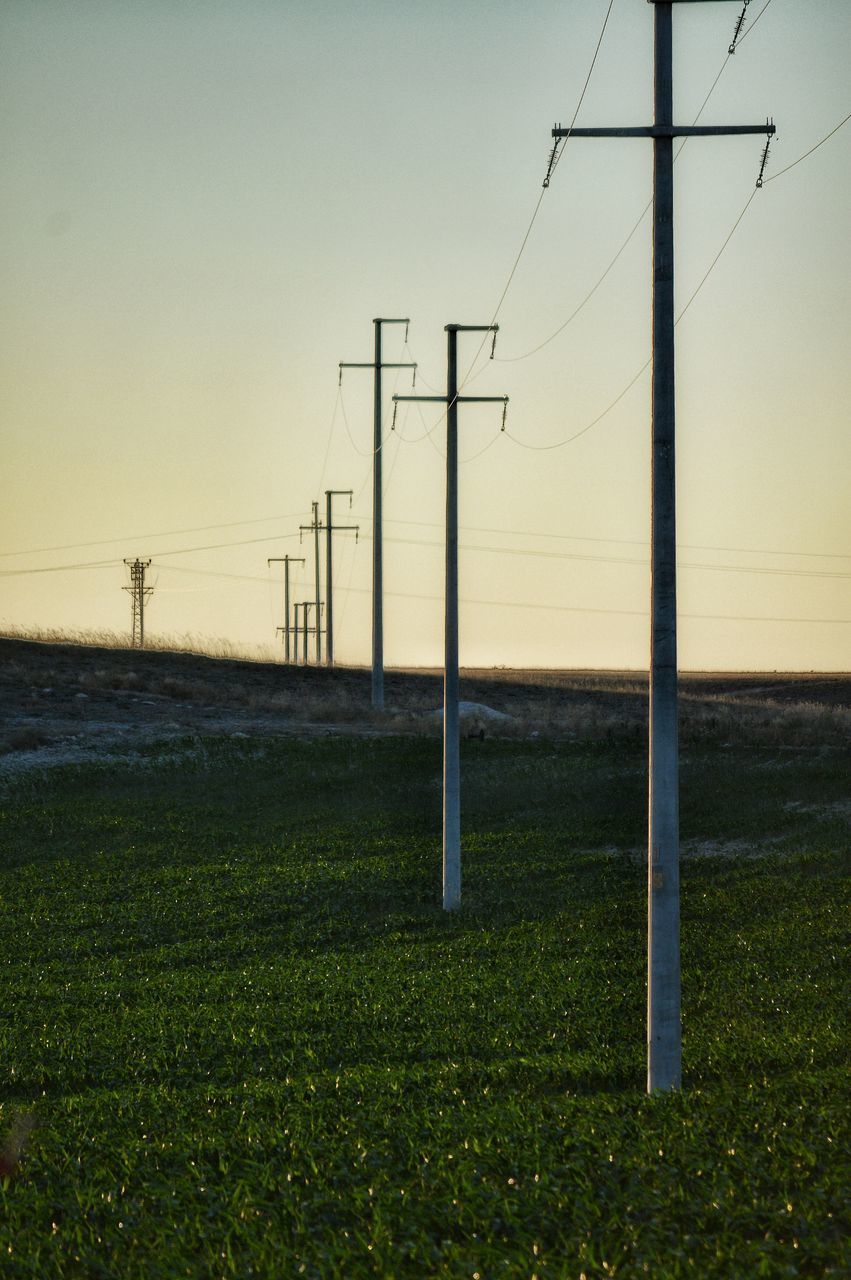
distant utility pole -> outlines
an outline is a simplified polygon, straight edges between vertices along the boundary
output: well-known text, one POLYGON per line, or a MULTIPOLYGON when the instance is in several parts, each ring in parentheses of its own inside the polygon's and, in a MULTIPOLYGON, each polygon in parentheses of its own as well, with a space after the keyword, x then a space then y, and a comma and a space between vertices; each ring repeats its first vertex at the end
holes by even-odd
POLYGON ((652 419, 650 745, 648 864, 648 1053, 647 1092, 681 1087, 681 1002, 680 998, 676 583, 674 324, 673 137, 775 133, 774 125, 682 126, 673 125, 672 3, 697 3, 703 0, 647 0, 655 5, 655 50, 654 125, 646 127, 552 129, 552 138, 603 137, 653 138, 654 164, 652 419))
MULTIPOLYGON (((312 502, 312 520, 310 525, 299 525, 300 534, 312 531, 314 535, 315 604, 317 620, 321 614, 320 596, 320 565, 319 538, 320 532, 323 527, 319 519, 319 502, 312 502)), ((321 629, 317 621, 315 651, 317 664, 321 663, 321 629)))
POLYGON ((275 629, 284 633, 285 652, 285 660, 289 665, 290 659, 290 584, 289 569, 291 563, 305 563, 304 558, 296 558, 285 555, 284 557, 267 559, 267 566, 273 563, 284 563, 284 626, 275 629))
POLYGON ((303 664, 308 664, 308 635, 312 632, 318 632, 319 625, 318 612, 317 615, 317 626, 313 628, 308 627, 309 619, 309 610, 315 607, 315 600, 299 602, 302 610, 303 628, 303 664))
POLYGON ((133 560, 124 558, 124 562, 130 569, 131 584, 122 588, 131 593, 131 648, 144 648, 144 617, 145 601, 153 594, 153 588, 145 586, 145 573, 151 562, 150 560, 142 561, 137 558, 133 560))
POLYGON ((294 620, 293 633, 293 661, 294 665, 298 665, 299 640, 299 610, 301 606, 296 602, 293 607, 294 620))
POLYGON ((443 829, 443 906, 446 911, 460 907, 461 893, 460 837, 460 764, 458 626, 458 501, 457 408, 459 403, 509 402, 507 396, 464 396, 458 394, 457 371, 457 336, 459 332, 498 332, 498 325, 483 326, 450 324, 445 327, 448 343, 446 396, 394 396, 394 401, 436 401, 446 404, 447 437, 445 627, 443 829))
POLYGON ((334 496, 348 496, 350 509, 352 504, 353 490, 345 491, 326 490, 326 521, 325 525, 326 539, 326 664, 330 667, 334 664, 333 633, 332 549, 332 541, 333 531, 355 531, 357 541, 359 526, 332 525, 332 500, 334 496))
POLYGON ((374 438, 373 461, 373 582, 372 605, 372 707, 377 710, 384 710, 383 625, 382 507, 382 454, 383 450, 382 413, 382 369, 387 368, 410 368, 414 370, 414 383, 416 375, 416 363, 391 363, 382 361, 382 326, 386 324, 406 324, 406 342, 409 319, 376 318, 373 322, 375 327, 374 342, 374 363, 339 362, 341 383, 343 368, 371 368, 374 372, 374 438))

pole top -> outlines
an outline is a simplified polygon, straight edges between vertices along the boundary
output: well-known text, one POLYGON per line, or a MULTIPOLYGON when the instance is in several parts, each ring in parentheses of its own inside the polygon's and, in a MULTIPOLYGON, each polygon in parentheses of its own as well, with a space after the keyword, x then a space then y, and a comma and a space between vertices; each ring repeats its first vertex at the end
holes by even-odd
POLYGON ((402 318, 396 318, 376 317, 373 321, 374 324, 410 324, 410 318, 406 317, 402 318))
POLYGON ((498 332, 499 328, 499 324, 481 325, 468 325, 451 323, 445 326, 445 332, 453 331, 458 332, 462 331, 485 332, 493 331, 498 332))

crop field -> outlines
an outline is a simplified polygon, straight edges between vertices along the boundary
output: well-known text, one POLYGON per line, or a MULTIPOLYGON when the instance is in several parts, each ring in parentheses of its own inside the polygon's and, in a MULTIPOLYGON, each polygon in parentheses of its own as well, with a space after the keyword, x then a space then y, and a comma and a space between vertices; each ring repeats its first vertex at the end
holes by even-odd
POLYGON ((682 773, 684 1086, 679 1095, 644 1096, 645 758, 641 744, 539 740, 464 742, 464 908, 450 917, 440 910, 440 743, 432 738, 344 736, 304 739, 184 739, 140 750, 132 762, 87 763, 17 776, 2 791, 0 1093, 0 1275, 17 1278, 357 1277, 778 1277, 848 1275, 848 1046, 842 930, 847 926, 847 756, 838 745, 809 750, 765 746, 689 747, 682 773))

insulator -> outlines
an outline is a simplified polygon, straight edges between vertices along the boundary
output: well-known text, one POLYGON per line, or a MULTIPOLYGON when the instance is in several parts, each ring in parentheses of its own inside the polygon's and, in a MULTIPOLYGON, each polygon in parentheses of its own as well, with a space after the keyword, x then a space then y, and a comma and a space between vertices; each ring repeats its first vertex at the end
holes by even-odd
POLYGON ((492 347, 490 355, 490 359, 493 360, 495 356, 495 349, 497 333, 496 329, 493 329, 492 347))
POLYGON ((728 53, 732 55, 736 50, 736 46, 741 34, 745 22, 746 10, 750 0, 744 0, 742 11, 737 20, 734 31, 733 37, 728 49, 728 53))
POLYGON ((396 425, 396 421, 398 406, 398 401, 394 400, 393 419, 392 418, 391 430, 395 432, 396 425))
POLYGON ((502 418, 501 431, 505 432, 506 425, 507 411, 508 397, 504 397, 503 412, 502 418))
POLYGON ((341 388, 342 383, 343 369, 341 364, 339 368, 338 384, 341 388))

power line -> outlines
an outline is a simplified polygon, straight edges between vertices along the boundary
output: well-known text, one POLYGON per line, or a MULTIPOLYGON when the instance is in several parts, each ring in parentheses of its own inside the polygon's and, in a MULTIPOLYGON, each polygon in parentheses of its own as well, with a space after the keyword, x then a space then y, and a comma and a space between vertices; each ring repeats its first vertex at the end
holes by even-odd
MULTIPOLYGON (((632 610, 579 606, 567 606, 551 604, 485 599, 461 598, 460 603, 466 605, 507 608, 530 609, 563 613, 600 614, 641 617, 646 620, 649 616, 649 610, 632 610)), ((757 615, 731 615, 680 613, 678 617, 692 620, 817 624, 831 625, 836 624, 851 625, 851 619, 833 618, 810 618, 757 615)), ((390 592, 386 593, 396 598, 429 602, 439 602, 443 597, 421 593, 390 592)), ((367 589, 351 587, 351 592, 358 594, 367 594, 367 589)))
MULTIPOLYGON (((537 219, 550 178, 566 148, 569 138, 569 134, 557 155, 554 147, 547 174, 538 197, 533 213, 491 319, 491 326, 495 324, 506 296, 509 290, 537 219)), ((575 109, 570 128, 574 126, 589 86, 615 0, 609 0, 606 12, 588 72, 575 109)), ((487 331, 483 336, 479 347, 471 362, 467 372, 460 384, 459 391, 463 390, 470 380, 473 369, 488 339, 487 331)))
MULTIPOLYGON (((583 535, 572 535, 530 530, 520 530, 473 526, 461 526, 461 532, 494 534, 504 536, 535 537, 540 538, 613 544, 633 545, 645 547, 649 545, 648 540, 594 537, 583 535)), ((798 556, 812 558, 851 559, 851 553, 820 553, 760 548, 749 548, 680 543, 683 549, 732 553, 771 555, 798 556)), ((435 522, 405 520, 401 519, 388 519, 387 523, 438 528, 442 526, 435 522)))
POLYGON ((811 148, 797 159, 774 175, 765 179, 765 185, 775 180, 795 167, 821 147, 826 142, 851 119, 851 112, 846 117, 837 124, 833 129, 811 148))
MULTIPOLYGON (((494 357, 499 362, 519 362, 536 354, 547 346, 566 329, 585 307, 606 279, 638 230, 651 208, 652 200, 647 203, 624 240, 602 273, 568 317, 551 335, 522 355, 510 357, 494 357)), ((728 51, 692 123, 697 124, 711 97, 729 63, 731 55, 728 51)), ((685 137, 677 149, 674 159, 678 158, 688 141, 685 137)), ((766 4, 751 26, 760 18, 772 0, 767 0, 766 4)), ((742 42, 743 36, 738 43, 742 42)))
MULTIPOLYGON (((603 411, 581 429, 562 440, 546 445, 535 445, 524 442, 506 430, 505 434, 514 442, 524 448, 536 451, 547 451, 564 447, 587 433, 608 415, 626 395, 650 366, 651 356, 646 361, 618 395, 607 406, 603 411)), ((679 323, 706 282, 740 224, 756 193, 754 188, 718 252, 699 283, 676 318, 675 325, 679 323)))
MULTIPOLYGON (((550 551, 502 546, 484 546, 472 544, 462 544, 461 549, 468 552, 479 552, 544 559, 570 560, 629 565, 647 567, 649 560, 627 557, 606 556, 571 552, 550 551)), ((834 579, 851 579, 851 572, 837 572, 821 570, 787 569, 764 566, 746 566, 707 564, 678 561, 678 568, 694 569, 775 576, 792 576, 834 579)), ((443 543, 396 537, 386 537, 387 541, 403 545, 410 545, 442 549, 443 543)))
POLYGON ((208 525, 139 535, 125 535, 115 538, 37 548, 28 550, 0 552, 0 558, 40 554, 50 552, 84 548, 90 546, 109 545, 117 543, 144 541, 161 537, 166 537, 225 528, 265 523, 277 520, 301 518, 304 512, 297 512, 208 525))

